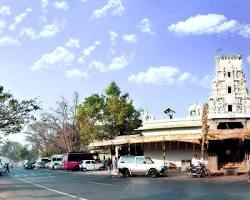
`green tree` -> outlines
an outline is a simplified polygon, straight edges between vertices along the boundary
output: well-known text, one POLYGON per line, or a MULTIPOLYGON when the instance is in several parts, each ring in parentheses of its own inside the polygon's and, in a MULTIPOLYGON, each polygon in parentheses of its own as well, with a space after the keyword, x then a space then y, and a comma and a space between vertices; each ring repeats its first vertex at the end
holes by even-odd
POLYGON ((8 141, 3 145, 2 146, 0 150, 0 154, 3 156, 15 161, 19 161, 27 159, 29 160, 33 160, 37 158, 37 155, 33 149, 29 150, 28 147, 21 144, 17 142, 8 141))
POLYGON ((129 135, 134 133, 134 129, 139 127, 141 124, 140 115, 140 111, 135 108, 131 99, 129 99, 129 93, 122 93, 119 87, 115 82, 111 82, 106 89, 104 95, 94 94, 86 98, 84 102, 78 107, 78 111, 77 118, 80 124, 80 130, 82 141, 82 143, 87 144, 95 139, 111 139, 116 136, 123 135, 129 135))
POLYGON ((4 135, 8 135, 12 133, 16 133, 21 131, 21 130, 26 124, 35 119, 34 115, 34 111, 38 110, 40 108, 39 107, 35 99, 19 101, 18 100, 14 98, 12 94, 8 92, 4 92, 4 88, 0 85, 0 133, 3 133, 4 135))

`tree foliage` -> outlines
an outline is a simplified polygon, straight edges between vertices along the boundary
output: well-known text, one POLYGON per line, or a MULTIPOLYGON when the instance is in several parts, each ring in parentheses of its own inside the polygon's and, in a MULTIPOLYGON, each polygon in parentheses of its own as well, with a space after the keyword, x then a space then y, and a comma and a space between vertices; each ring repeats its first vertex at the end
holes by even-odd
POLYGON ((17 142, 12 142, 8 141, 3 145, 2 146, 0 150, 1 155, 15 161, 28 160, 35 160, 37 157, 37 155, 33 149, 30 150, 25 146, 17 142))
POLYGON ((80 124, 80 130, 82 142, 85 144, 87 144, 95 139, 111 139, 116 136, 123 135, 129 135, 134 133, 134 129, 139 127, 141 124, 140 115, 140 111, 136 109, 133 104, 133 101, 129 99, 129 93, 122 93, 119 87, 115 82, 111 82, 106 89, 104 95, 94 94, 84 99, 85 100, 78 108, 77 118, 80 124))
POLYGON ((12 94, 8 92, 4 92, 4 88, 0 85, 0 133, 3 133, 4 135, 8 135, 12 133, 16 133, 20 132, 23 127, 32 120, 36 119, 35 118, 34 115, 34 111, 38 110, 40 108, 39 107, 35 99, 19 101, 18 100, 14 98, 12 94))

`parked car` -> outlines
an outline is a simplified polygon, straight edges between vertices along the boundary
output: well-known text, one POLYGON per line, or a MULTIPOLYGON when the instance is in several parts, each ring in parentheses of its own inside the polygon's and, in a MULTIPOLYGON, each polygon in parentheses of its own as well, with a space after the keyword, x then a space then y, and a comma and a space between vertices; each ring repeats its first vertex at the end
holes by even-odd
POLYGON ((60 163, 54 162, 50 162, 49 169, 52 170, 62 169, 62 165, 60 163))
POLYGON ((47 162, 46 164, 45 162, 45 168, 48 169, 49 169, 51 162, 47 162))
POLYGON ((24 165, 24 169, 33 169, 34 167, 33 163, 29 161, 27 161, 24 165))
POLYGON ((79 166, 80 170, 84 171, 95 170, 100 170, 104 169, 104 165, 102 163, 98 162, 97 162, 94 160, 83 160, 79 166))
POLYGON ((38 168, 45 168, 45 164, 47 164, 43 161, 38 161, 37 163, 36 161, 35 167, 38 168))
POLYGON ((118 169, 121 174, 123 174, 124 177, 126 177, 134 175, 146 175, 150 177, 154 178, 157 176, 162 176, 166 175, 167 171, 167 166, 154 163, 151 158, 143 156, 121 156, 118 162, 118 169))

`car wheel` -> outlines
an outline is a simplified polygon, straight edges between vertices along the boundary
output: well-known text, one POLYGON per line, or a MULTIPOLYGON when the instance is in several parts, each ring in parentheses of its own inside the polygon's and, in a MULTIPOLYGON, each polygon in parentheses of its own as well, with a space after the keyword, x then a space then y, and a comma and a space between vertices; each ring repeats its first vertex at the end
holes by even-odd
POLYGON ((148 173, 149 177, 154 178, 157 176, 157 171, 155 169, 151 169, 148 173))
POLYGON ((86 168, 82 168, 82 171, 85 172, 88 170, 86 168))
POLYGON ((123 173, 123 177, 129 177, 130 175, 130 173, 128 169, 124 169, 122 175, 123 173))

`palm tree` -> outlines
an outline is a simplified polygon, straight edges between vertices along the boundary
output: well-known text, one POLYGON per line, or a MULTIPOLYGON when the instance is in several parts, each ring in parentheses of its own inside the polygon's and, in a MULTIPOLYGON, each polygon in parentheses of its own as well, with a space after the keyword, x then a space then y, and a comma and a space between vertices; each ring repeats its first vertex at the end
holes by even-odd
POLYGON ((200 139, 202 139, 201 143, 202 141, 201 146, 201 158, 204 159, 205 151, 206 150, 205 145, 207 142, 208 126, 208 105, 206 102, 203 106, 202 121, 202 138, 200 139))

